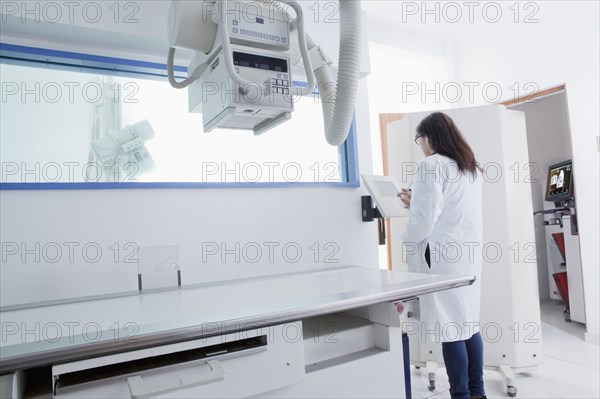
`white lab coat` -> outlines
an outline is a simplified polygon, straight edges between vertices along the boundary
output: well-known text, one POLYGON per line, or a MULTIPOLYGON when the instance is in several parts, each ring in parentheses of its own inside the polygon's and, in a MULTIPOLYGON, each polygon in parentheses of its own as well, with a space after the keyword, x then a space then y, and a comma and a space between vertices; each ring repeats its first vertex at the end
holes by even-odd
POLYGON ((482 258, 482 178, 479 172, 474 178, 468 171, 465 175, 458 172, 457 164, 451 159, 437 153, 426 158, 419 168, 412 185, 412 198, 410 208, 410 217, 403 238, 405 258, 410 272, 439 274, 476 275, 476 280, 472 285, 425 295, 420 297, 420 336, 424 341, 449 342, 469 339, 471 335, 479 331, 480 289, 482 258), (426 264, 424 254, 428 242, 430 247, 431 269, 426 264))

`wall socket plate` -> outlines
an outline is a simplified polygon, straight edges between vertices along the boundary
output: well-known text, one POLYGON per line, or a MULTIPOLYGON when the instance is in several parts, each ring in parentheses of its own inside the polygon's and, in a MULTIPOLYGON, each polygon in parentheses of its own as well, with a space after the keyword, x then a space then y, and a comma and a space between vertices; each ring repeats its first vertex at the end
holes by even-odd
POLYGON ((138 288, 142 290, 161 288, 176 287, 181 285, 181 280, 179 250, 179 245, 140 247, 138 253, 138 288))

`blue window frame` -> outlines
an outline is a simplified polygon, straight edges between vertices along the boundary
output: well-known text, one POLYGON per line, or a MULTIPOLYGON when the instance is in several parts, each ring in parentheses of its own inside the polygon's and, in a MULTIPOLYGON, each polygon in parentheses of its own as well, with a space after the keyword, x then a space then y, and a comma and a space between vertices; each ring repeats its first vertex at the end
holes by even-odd
MULTIPOLYGON (((104 75, 141 78, 166 81, 166 64, 62 51, 0 43, 0 63, 27 66, 35 66, 52 69, 93 72, 104 75)), ((32 183, 22 182, 0 183, 0 190, 40 190, 49 189, 53 190, 76 189, 138 189, 161 188, 247 188, 300 187, 330 186, 339 187, 360 187, 359 174, 357 144, 356 119, 354 118, 348 137, 345 143, 338 148, 339 154, 339 162, 342 182, 302 182, 292 183, 280 182, 258 183, 157 182, 131 182, 113 183, 105 182, 85 183, 32 183)), ((182 78, 187 77, 187 68, 182 66, 175 66, 175 77, 182 78)), ((300 85, 304 82, 293 82, 300 85)))

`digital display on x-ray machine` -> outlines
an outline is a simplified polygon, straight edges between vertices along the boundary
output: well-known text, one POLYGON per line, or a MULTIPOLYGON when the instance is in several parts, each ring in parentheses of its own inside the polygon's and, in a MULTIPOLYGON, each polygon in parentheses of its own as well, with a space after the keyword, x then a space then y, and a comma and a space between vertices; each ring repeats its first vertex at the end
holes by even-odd
POLYGON ((547 186, 546 200, 555 202, 567 199, 572 196, 571 190, 572 184, 571 182, 572 178, 572 163, 570 161, 555 165, 549 166, 547 186))

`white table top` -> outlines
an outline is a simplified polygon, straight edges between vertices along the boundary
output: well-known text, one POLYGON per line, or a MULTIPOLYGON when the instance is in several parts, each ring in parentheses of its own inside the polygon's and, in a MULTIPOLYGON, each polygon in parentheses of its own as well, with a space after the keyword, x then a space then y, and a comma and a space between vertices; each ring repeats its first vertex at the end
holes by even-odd
POLYGON ((170 291, 143 293, 136 295, 35 306, 31 308, 1 311, 0 316, 3 336, 0 345, 0 372, 27 367, 83 358, 87 356, 151 346, 168 342, 202 337, 297 320, 316 315, 332 313, 383 302, 389 302, 450 288, 468 285, 474 280, 473 276, 445 276, 383 271, 353 266, 347 266, 276 275, 254 279, 232 280, 200 286, 184 287, 170 291))

